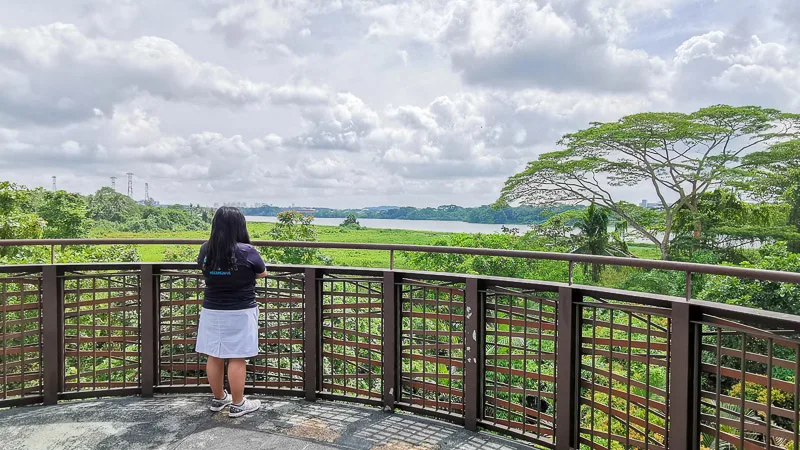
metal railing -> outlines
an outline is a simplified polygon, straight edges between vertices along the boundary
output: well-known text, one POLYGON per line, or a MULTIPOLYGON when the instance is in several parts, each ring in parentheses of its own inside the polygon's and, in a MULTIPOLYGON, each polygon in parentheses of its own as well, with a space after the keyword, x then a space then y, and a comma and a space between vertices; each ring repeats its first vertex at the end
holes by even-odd
MULTIPOLYGON (((257 247, 334 249, 378 251, 390 251, 388 267, 394 270, 395 262, 395 252, 451 254, 517 258, 533 260, 564 261, 569 265, 569 284, 573 283, 573 266, 577 263, 664 270, 681 272, 686 275, 686 299, 691 300, 691 284, 692 274, 720 275, 759 280, 800 284, 800 273, 686 262, 566 253, 480 248, 400 244, 346 243, 324 242, 255 240, 251 244, 257 247)), ((202 245, 207 240, 199 239, 145 239, 103 238, 101 239, 14 239, 0 240, 0 247, 45 246, 50 248, 51 262, 55 264, 56 246, 98 245, 202 245)))
MULTIPOLYGON (((458 423, 472 430, 485 428, 550 448, 701 448, 798 448, 800 419, 800 317, 675 297, 563 283, 431 272, 271 265, 268 277, 258 283, 260 353, 248 365, 247 391, 251 394, 278 394, 347 401, 419 413, 458 423)), ((192 263, 99 263, 0 267, 0 407, 111 395, 152 395, 157 392, 207 392, 203 356, 193 352, 203 291, 202 275, 192 263)), ((367 248, 373 250, 436 251, 559 259, 569 262, 596 262, 584 256, 478 249, 357 244, 318 244, 324 248, 367 248)), ((794 282, 800 274, 627 259, 625 265, 656 264, 656 268, 794 282)))

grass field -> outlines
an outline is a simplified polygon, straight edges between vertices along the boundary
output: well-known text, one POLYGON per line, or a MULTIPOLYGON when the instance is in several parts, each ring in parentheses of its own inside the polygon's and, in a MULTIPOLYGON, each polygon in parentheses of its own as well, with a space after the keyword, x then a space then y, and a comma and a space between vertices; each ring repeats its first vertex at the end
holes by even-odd
MULTIPOLYGON (((445 238, 452 233, 405 230, 369 229, 354 230, 331 226, 316 226, 320 242, 404 244, 419 245, 429 245, 440 239, 445 238)), ((342 266, 384 268, 389 266, 389 252, 383 251, 349 250, 324 250, 324 254, 333 257, 333 264, 342 266)), ((177 232, 131 233, 114 232, 91 237, 128 238, 173 238, 206 239, 209 232, 177 232)), ((163 261, 169 246, 159 245, 143 245, 138 248, 142 261, 149 262, 163 261)), ((630 245, 630 249, 638 258, 657 259, 660 255, 655 246, 643 244, 630 245)), ((249 223, 248 227, 253 239, 268 239, 268 233, 274 225, 269 223, 249 223)), ((404 267, 402 258, 396 256, 396 265, 399 269, 404 267)))
MULTIPOLYGON (((441 238, 447 237, 450 233, 405 230, 371 229, 354 230, 331 226, 316 226, 320 242, 373 243, 427 245, 432 243, 441 238)), ((347 250, 325 250, 324 254, 332 257, 336 265, 359 267, 389 267, 389 252, 379 251, 347 250)), ((126 238, 147 238, 204 239, 208 238, 208 232, 169 232, 143 233, 129 233, 115 232, 91 237, 126 238)), ((159 245, 143 245, 138 248, 142 261, 149 262, 163 261, 165 253, 169 246, 159 245)), ((249 223, 248 227, 252 239, 268 239, 268 233, 274 225, 267 223, 249 223)))

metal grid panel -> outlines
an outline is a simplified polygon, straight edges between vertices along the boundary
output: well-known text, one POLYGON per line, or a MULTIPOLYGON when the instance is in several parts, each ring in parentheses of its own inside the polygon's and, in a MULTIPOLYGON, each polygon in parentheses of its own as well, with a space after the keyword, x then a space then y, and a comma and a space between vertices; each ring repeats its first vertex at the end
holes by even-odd
POLYGON ((631 448, 654 449, 665 448, 669 438, 669 409, 670 343, 671 323, 669 310, 588 299, 581 308, 580 371, 579 402, 580 406, 578 438, 580 443, 595 448, 631 448))
POLYGON ((700 420, 701 445, 711 449, 729 448, 746 449, 797 449, 800 444, 800 406, 800 335, 776 331, 765 331, 724 319, 706 316, 696 326, 701 327, 699 382, 701 391, 700 420))
POLYGON ((257 300, 260 310, 259 325, 259 356, 253 358, 248 366, 248 386, 260 388, 273 388, 295 390, 302 390, 305 370, 304 357, 304 275, 291 273, 271 273, 266 279, 259 282, 257 300))
POLYGON ((43 395, 42 350, 41 278, 40 274, 21 274, 3 274, 0 278, 0 328, 2 335, 0 342, 0 400, 39 396, 43 395))
POLYGON ((79 392, 105 390, 119 388, 135 388, 140 386, 140 276, 138 272, 67 273, 63 278, 64 308, 65 380, 65 392, 79 392))
POLYGON ((542 441, 552 443, 555 432, 555 403, 557 294, 492 286, 485 291, 485 370, 483 379, 485 395, 483 421, 504 427, 542 441))
POLYGON ((383 387, 383 341, 382 296, 383 282, 382 278, 325 276, 321 281, 322 311, 322 391, 334 394, 373 399, 381 399, 383 387))
POLYGON ((159 309, 160 313, 159 326, 159 375, 157 384, 167 386, 196 386, 208 383, 205 371, 206 357, 195 352, 200 307, 203 299, 203 275, 198 271, 166 271, 159 275, 159 309))
POLYGON ((401 383, 400 402, 410 406, 458 416, 464 416, 465 347, 465 287, 463 283, 442 283, 431 281, 404 279, 401 284, 401 383))

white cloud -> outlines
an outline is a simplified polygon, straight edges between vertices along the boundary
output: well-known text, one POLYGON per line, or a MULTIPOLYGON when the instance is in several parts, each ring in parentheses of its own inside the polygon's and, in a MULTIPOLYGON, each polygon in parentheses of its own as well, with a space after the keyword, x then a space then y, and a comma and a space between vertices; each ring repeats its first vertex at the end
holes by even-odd
POLYGON ((450 57, 454 69, 460 72, 466 82, 477 85, 515 89, 536 86, 560 90, 583 89, 618 91, 647 91, 665 72, 665 62, 642 51, 626 48, 618 42, 628 31, 627 15, 642 14, 656 9, 667 13, 671 1, 645 3, 633 0, 622 3, 573 1, 538 2, 525 0, 463 0, 451 2, 414 2, 399 4, 379 4, 364 13, 374 20, 370 29, 370 36, 404 36, 436 45, 450 57))
MULTIPOLYGON (((157 2, 153 0, 48 0, 5 9, 0 19, 0 178, 48 186, 50 175, 59 175, 59 186, 88 192, 131 170, 139 181, 149 181, 153 197, 172 202, 260 201, 335 206, 390 204, 488 203, 495 199, 504 180, 542 152, 557 149, 555 143, 562 134, 640 111, 689 111, 713 103, 756 104, 800 111, 800 67, 794 3, 788 0, 767 5, 751 0, 713 3, 688 0, 193 0, 189 2, 157 2)), ((638 201, 643 192, 622 192, 638 201)))
POLYGON ((185 52, 172 41, 156 37, 143 37, 130 41, 119 41, 102 38, 90 38, 73 25, 57 23, 31 28, 0 28, 0 84, 18 89, 0 89, 0 111, 11 117, 38 123, 60 123, 90 117, 95 109, 110 110, 112 105, 143 92, 162 98, 220 106, 237 107, 261 103, 267 97, 268 87, 236 75, 224 67, 200 61, 185 52))
POLYGON ((677 48, 674 63, 674 91, 677 95, 698 97, 711 102, 724 102, 735 97, 736 102, 791 109, 800 108, 800 61, 795 57, 797 50, 786 45, 772 42, 763 42, 756 36, 745 37, 719 31, 713 31, 706 34, 692 37, 677 48))
POLYGON ((87 18, 91 28, 101 34, 108 36, 114 35, 121 30, 130 28, 135 20, 139 17, 142 0, 89 0, 86 4, 87 14, 87 18))
POLYGON ((253 47, 260 48, 271 45, 278 47, 284 44, 282 40, 294 31, 305 38, 311 35, 310 16, 338 10, 342 7, 341 1, 323 0, 294 0, 290 1, 280 0, 221 0, 208 2, 213 10, 213 19, 201 21, 200 29, 221 33, 229 46, 236 46, 243 43, 253 47))
POLYGON ((362 140, 379 126, 380 120, 377 114, 373 111, 358 97, 350 93, 339 93, 327 104, 307 107, 301 112, 309 131, 292 139, 292 144, 302 147, 321 149, 346 150, 356 151, 361 149, 362 140))

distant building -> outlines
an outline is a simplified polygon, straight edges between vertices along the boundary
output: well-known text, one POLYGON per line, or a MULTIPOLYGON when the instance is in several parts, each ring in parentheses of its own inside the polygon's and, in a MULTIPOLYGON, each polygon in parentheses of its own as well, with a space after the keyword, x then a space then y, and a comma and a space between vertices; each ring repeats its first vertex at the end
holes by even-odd
MULTIPOLYGON (((238 208, 246 208, 247 206, 248 205, 244 202, 223 202, 222 205, 223 206, 238 208)), ((219 203, 215 203, 215 208, 219 207, 219 203)))
POLYGON ((291 208, 281 208, 281 212, 291 211, 298 212, 305 215, 312 214, 316 213, 316 209, 310 208, 297 208, 293 207, 291 208))
POLYGON ((663 209, 663 204, 662 202, 658 202, 650 203, 648 200, 644 199, 640 201, 640 206, 644 208, 654 209, 655 210, 659 209, 663 209))

